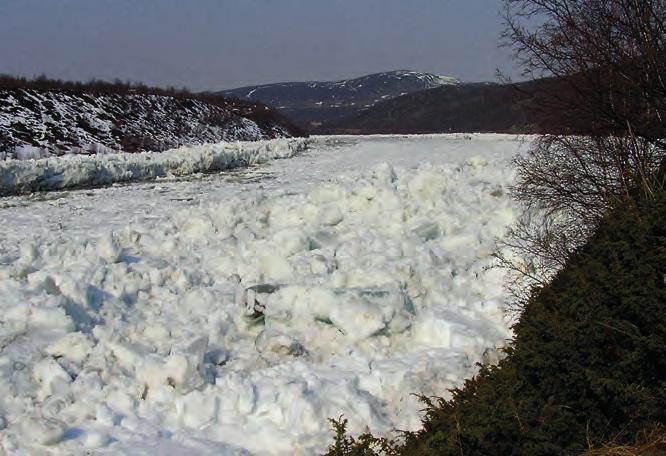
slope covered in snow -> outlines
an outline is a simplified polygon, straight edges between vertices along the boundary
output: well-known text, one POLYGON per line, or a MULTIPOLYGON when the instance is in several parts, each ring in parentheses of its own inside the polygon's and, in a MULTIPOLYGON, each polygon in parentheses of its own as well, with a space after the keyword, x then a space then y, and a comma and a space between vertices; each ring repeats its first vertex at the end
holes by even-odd
POLYGON ((215 102, 201 98, 175 97, 130 91, 126 93, 92 93, 69 90, 18 89, 0 89, 0 158, 32 158, 69 153, 87 154, 120 151, 130 152, 143 151, 161 151, 185 145, 194 145, 224 141, 250 141, 292 136, 294 132, 288 122, 281 122, 276 114, 272 120, 260 121, 266 114, 254 111, 269 110, 263 106, 250 106, 220 99, 215 102))
POLYGON ((410 138, 323 138, 302 155, 257 167, 243 175, 213 175, 134 186, 5 198, 0 206, 8 231, 0 240, 0 310, 0 448, 9 453, 79 454, 93 448, 96 454, 312 454, 325 448, 330 439, 327 418, 345 414, 355 433, 368 428, 377 433, 418 427, 421 407, 411 393, 442 394, 474 373, 476 360, 492 360, 510 333, 503 312, 502 271, 489 269, 495 236, 501 236, 517 212, 505 192, 514 175, 508 161, 523 145, 509 136, 449 136, 410 138))

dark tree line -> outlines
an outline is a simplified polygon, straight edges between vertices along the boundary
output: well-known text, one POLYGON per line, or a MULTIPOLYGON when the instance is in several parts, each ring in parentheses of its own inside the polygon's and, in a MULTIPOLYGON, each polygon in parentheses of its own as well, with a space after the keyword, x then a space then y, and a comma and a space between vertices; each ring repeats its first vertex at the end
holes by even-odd
POLYGON ((107 94, 126 94, 131 92, 166 96, 191 98, 194 94, 184 87, 182 88, 171 87, 163 88, 151 87, 145 84, 138 82, 124 81, 116 78, 113 82, 95 79, 84 82, 78 81, 67 81, 49 78, 45 75, 41 75, 34 78, 29 78, 0 74, 0 89, 25 89, 59 91, 68 91, 80 93, 107 94))

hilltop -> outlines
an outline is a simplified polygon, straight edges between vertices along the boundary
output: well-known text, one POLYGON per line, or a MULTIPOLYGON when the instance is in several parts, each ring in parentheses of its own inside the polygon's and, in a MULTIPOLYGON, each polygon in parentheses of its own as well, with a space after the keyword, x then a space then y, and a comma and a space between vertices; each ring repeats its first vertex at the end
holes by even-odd
POLYGON ((286 115, 303 126, 317 126, 322 123, 352 116, 380 102, 408 94, 438 87, 458 85, 462 82, 453 77, 402 70, 374 74, 352 79, 324 82, 319 81, 301 82, 289 82, 250 86, 217 92, 215 94, 253 102, 261 102, 277 108, 286 115))

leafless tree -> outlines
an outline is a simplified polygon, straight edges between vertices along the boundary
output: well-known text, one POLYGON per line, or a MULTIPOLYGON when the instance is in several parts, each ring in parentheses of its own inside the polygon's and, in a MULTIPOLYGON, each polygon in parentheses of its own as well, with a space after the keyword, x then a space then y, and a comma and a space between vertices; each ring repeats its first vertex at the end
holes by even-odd
POLYGON ((522 66, 524 75, 539 80, 535 100, 538 129, 541 133, 527 154, 516 158, 517 180, 513 194, 527 209, 527 215, 515 226, 500 258, 503 265, 513 270, 511 289, 519 304, 532 286, 540 284, 562 265, 573 250, 590 235, 603 215, 611 208, 638 192, 648 195, 664 187, 664 162, 666 144, 666 0, 504 0, 505 42, 513 48, 516 61, 522 66))

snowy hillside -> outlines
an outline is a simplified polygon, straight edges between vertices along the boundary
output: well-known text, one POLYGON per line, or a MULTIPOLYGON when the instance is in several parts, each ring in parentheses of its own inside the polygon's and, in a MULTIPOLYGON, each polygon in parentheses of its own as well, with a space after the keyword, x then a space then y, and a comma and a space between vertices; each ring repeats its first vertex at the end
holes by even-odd
POLYGON ((417 429, 422 407, 411 393, 442 394, 475 373, 475 361, 492 361, 510 333, 504 314, 503 272, 490 268, 495 237, 501 237, 518 212, 505 192, 514 177, 509 161, 525 144, 507 135, 452 135, 424 137, 318 138, 306 153, 242 171, 83 191, 57 192, 0 199, 0 215, 5 221, 0 250, 0 454, 110 454, 307 455, 323 450, 331 440, 328 418, 346 415, 352 432, 389 433, 396 429, 417 429))
POLYGON ((350 116, 381 101, 390 99, 406 94, 443 86, 456 85, 461 82, 453 77, 404 70, 374 74, 354 79, 326 82, 290 82, 246 87, 218 92, 222 95, 247 100, 259 101, 278 108, 292 118, 305 124, 317 123, 337 118, 350 116))
POLYGON ((33 158, 52 154, 59 155, 66 153, 93 153, 115 151, 161 151, 175 147, 225 141, 249 141, 292 136, 289 125, 277 122, 264 122, 260 125, 249 117, 241 105, 236 106, 231 102, 210 103, 201 99, 163 96, 143 93, 110 94, 106 93, 99 94, 27 89, 0 89, 0 158, 33 158))

